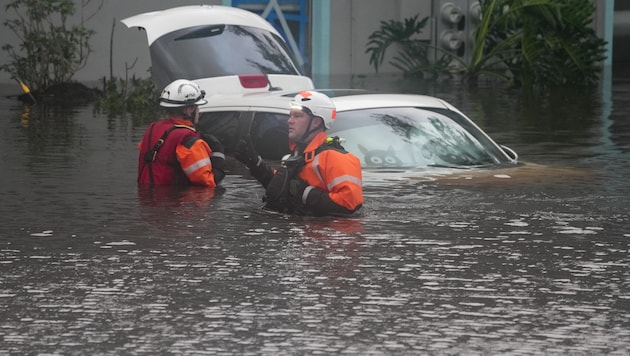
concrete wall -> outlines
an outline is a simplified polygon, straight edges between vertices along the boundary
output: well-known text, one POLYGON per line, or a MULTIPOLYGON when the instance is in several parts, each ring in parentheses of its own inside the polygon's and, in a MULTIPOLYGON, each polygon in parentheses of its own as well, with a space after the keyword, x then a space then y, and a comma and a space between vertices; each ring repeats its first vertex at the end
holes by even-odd
MULTIPOLYGON (((374 68, 369 62, 369 54, 365 53, 369 36, 375 31, 379 29, 381 21, 396 20, 401 21, 419 14, 419 20, 431 14, 431 1, 403 0, 333 0, 331 4, 331 31, 330 60, 330 87, 339 87, 362 86, 356 81, 367 80, 375 74, 374 68)), ((396 46, 388 50, 382 66, 378 69, 380 74, 397 73, 400 72, 388 63, 398 50, 396 46)), ((430 25, 426 25, 427 32, 421 34, 420 38, 428 40, 430 36, 430 25)))
MULTIPOLYGON (((165 9, 178 6, 206 4, 220 5, 222 0, 103 0, 101 8, 92 19, 90 19, 84 26, 97 32, 92 38, 93 52, 90 56, 87 65, 75 75, 74 79, 83 82, 95 82, 110 74, 110 42, 112 26, 115 20, 114 34, 113 63, 114 76, 123 77, 126 71, 126 66, 131 66, 137 58, 137 62, 132 70, 128 71, 129 75, 135 75, 144 78, 149 77, 150 61, 145 32, 134 29, 128 29, 120 20, 140 13, 165 9)), ((0 46, 9 43, 19 47, 19 41, 9 29, 3 26, 1 28, 0 46)), ((91 0, 83 11, 86 15, 96 11, 102 0, 91 0)), ((4 23, 9 15, 12 20, 15 16, 4 11, 5 4, 3 0, 0 13, 0 23, 4 23)), ((6 72, 0 70, 0 83, 10 83, 11 79, 6 72)), ((0 51, 0 63, 8 63, 8 57, 5 51, 0 51)), ((78 14, 81 1, 75 0, 78 14)))

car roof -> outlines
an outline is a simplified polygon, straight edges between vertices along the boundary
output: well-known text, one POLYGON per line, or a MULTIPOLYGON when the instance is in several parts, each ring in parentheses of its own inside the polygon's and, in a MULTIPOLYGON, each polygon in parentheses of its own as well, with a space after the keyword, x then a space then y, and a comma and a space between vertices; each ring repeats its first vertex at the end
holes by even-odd
POLYGON ((338 112, 361 109, 376 108, 399 107, 420 107, 443 108, 452 109, 451 105, 438 98, 424 95, 412 94, 385 94, 370 93, 366 94, 346 95, 331 98, 336 106, 338 112))
MULTIPOLYGON (((421 107, 442 108, 457 111, 453 106, 441 99, 430 96, 414 94, 389 94, 365 93, 358 91, 335 96, 331 95, 331 98, 334 102, 338 112, 348 111, 352 110, 373 108, 402 107, 421 107)), ((273 92, 255 93, 239 95, 226 95, 218 94, 207 97, 208 103, 201 108, 201 112, 213 111, 236 110, 243 110, 243 108, 248 108, 248 110, 264 110, 282 113, 287 113, 290 109, 290 102, 297 92, 292 91, 281 91, 279 92, 273 92)), ((320 90, 326 94, 327 90, 320 90)))
POLYGON ((183 28, 213 24, 222 24, 248 26, 260 28, 280 36, 276 29, 268 22, 263 18, 249 11, 233 7, 214 5, 195 5, 191 6, 186 6, 176 7, 164 10, 144 13, 126 18, 120 21, 129 27, 139 27, 146 30, 149 46, 157 39, 166 34, 183 28))
POLYGON ((293 97, 290 92, 283 91, 281 92, 268 92, 258 92, 243 94, 215 94, 205 98, 209 102, 199 108, 201 112, 216 111, 244 111, 246 107, 250 111, 258 110, 271 111, 283 113, 287 113, 290 109, 289 103, 293 97))

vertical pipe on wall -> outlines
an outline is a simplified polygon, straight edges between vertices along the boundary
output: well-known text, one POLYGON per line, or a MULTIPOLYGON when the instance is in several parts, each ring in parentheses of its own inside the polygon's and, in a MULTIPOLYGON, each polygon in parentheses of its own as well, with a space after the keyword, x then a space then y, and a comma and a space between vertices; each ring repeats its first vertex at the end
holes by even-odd
POLYGON ((614 6, 615 0, 608 0, 603 4, 599 4, 599 6, 605 6, 604 12, 605 10, 603 25, 604 23, 604 31, 603 38, 607 43, 606 50, 607 48, 606 57, 607 57, 604 62, 604 66, 612 66, 613 50, 613 41, 614 21, 615 15, 614 6))
POLYGON ((613 110, 612 87, 613 63, 612 64, 613 48, 614 10, 614 0, 610 0, 603 3, 596 3, 596 6, 604 6, 603 34, 598 34, 607 42, 606 49, 606 58, 603 63, 602 68, 602 75, 600 83, 601 89, 602 99, 601 117, 602 121, 601 126, 601 147, 606 150, 614 150, 615 145, 611 137, 611 133, 609 128, 614 124, 611 118, 611 114, 613 110))
POLYGON ((330 62, 330 0, 316 0, 312 2, 311 31, 312 44, 311 57, 311 76, 316 88, 329 88, 330 62))

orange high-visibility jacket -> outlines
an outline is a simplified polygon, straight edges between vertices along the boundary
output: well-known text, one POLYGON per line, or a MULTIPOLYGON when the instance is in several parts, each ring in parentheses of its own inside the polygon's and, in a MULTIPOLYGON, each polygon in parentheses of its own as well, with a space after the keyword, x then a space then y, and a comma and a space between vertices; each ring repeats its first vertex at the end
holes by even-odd
POLYGON ((168 118, 150 124, 139 147, 138 183, 144 185, 163 185, 188 184, 215 187, 216 183, 211 161, 212 151, 208 145, 200 136, 192 126, 192 122, 179 118, 168 118))
MULTIPOLYGON (((319 132, 312 140, 304 151, 304 155, 306 163, 300 172, 298 176, 310 186, 305 189, 302 198, 302 202, 307 206, 312 205, 313 201, 309 199, 309 193, 314 187, 327 193, 329 198, 336 204, 352 212, 361 207, 364 201, 362 191, 362 174, 360 161, 357 157, 350 153, 329 149, 321 151, 319 154, 315 155, 315 150, 326 142, 327 137, 326 132, 319 132)), ((291 150, 295 149, 295 145, 291 143, 291 150)))

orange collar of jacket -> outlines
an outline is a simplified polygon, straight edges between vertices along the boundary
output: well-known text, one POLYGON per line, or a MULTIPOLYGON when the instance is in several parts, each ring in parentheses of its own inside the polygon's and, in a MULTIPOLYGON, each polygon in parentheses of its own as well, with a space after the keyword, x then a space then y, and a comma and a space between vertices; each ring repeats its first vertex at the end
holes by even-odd
POLYGON ((197 131, 196 130, 193 125, 193 123, 189 120, 184 119, 179 117, 171 117, 166 119, 166 120, 170 120, 175 125, 181 126, 185 126, 193 130, 193 131, 197 131))
MULTIPOLYGON (((325 131, 321 131, 315 135, 304 150, 303 154, 306 162, 309 162, 313 160, 315 156, 315 150, 325 143, 328 136, 325 131)), ((291 141, 289 143, 290 148, 293 152, 297 148, 297 144, 291 141)))

